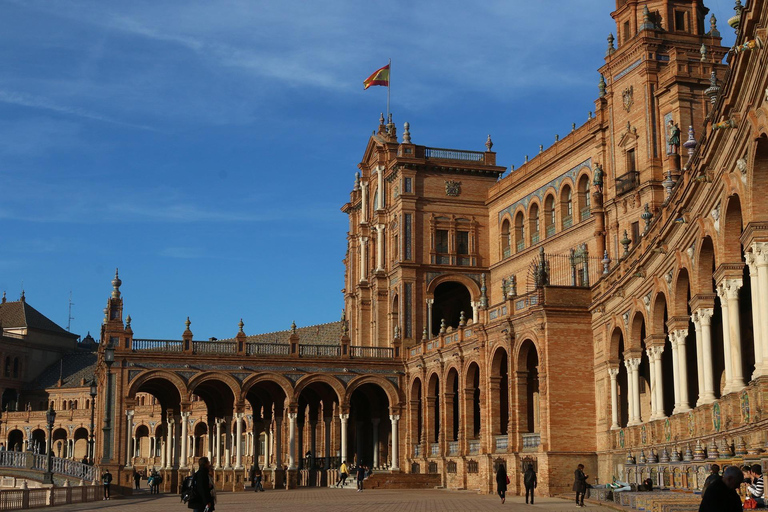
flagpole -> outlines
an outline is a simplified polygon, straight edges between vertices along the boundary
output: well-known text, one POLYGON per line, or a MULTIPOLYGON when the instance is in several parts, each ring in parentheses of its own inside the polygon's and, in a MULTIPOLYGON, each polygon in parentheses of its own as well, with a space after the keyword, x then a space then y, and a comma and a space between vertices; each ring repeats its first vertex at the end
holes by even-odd
POLYGON ((388 91, 387 96, 387 120, 389 119, 390 111, 390 97, 391 75, 391 57, 389 60, 389 78, 387 84, 388 91))

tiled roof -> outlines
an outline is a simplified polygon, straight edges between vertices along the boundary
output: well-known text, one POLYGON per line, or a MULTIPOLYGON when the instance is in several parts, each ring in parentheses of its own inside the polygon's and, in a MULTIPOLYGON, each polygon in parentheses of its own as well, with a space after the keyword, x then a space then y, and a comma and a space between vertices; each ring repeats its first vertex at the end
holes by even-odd
MULTIPOLYGON (((339 321, 297 328, 296 332, 299 338, 301 344, 335 345, 339 345, 343 330, 343 323, 339 321)), ((247 336, 247 342, 288 344, 291 333, 291 329, 287 330, 247 336)))
POLYGON ((93 377, 96 369, 97 361, 97 356, 96 352, 81 350, 76 352, 72 352, 64 355, 62 359, 54 363, 44 370, 34 381, 27 385, 27 390, 39 390, 58 386, 59 379, 60 375, 63 376, 63 388, 68 388, 83 387, 82 380, 90 381, 93 377))
POLYGON ((8 302, 0 303, 0 325, 4 328, 25 328, 47 331, 66 336, 75 338, 78 336, 65 330, 24 301, 8 302))

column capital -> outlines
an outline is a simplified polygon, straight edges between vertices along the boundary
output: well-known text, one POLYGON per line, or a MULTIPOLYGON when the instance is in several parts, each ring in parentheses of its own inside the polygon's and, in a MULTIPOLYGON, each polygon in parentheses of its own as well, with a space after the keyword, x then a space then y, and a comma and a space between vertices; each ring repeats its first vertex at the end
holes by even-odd
POLYGON ((612 379, 614 379, 618 376, 620 369, 617 367, 610 367, 612 368, 608 368, 608 372, 612 379))
POLYGON ((297 419, 298 415, 298 413, 296 412, 288 412, 288 414, 289 420, 293 420, 294 421, 297 419))
POLYGON ((191 412, 187 411, 183 411, 180 413, 181 417, 181 418, 185 419, 189 417, 191 414, 191 412))
POLYGON ((133 410, 126 410, 125 412, 127 417, 130 419, 133 415, 134 416, 135 411, 133 410))
POLYGON ((400 415, 389 415, 389 417, 392 422, 396 422, 400 420, 400 415))
POLYGON ((670 332, 670 338, 673 344, 684 344, 687 337, 689 333, 687 329, 677 329, 670 332))
POLYGON ((658 360, 660 359, 662 355, 664 350, 664 346, 662 345, 656 345, 648 348, 648 353, 649 357, 653 355, 654 359, 658 360))
POLYGON ((714 308, 699 308, 692 313, 692 319, 694 323, 699 322, 702 326, 707 325, 711 325, 711 319, 714 314, 714 308))
POLYGON ((427 298, 426 300, 426 304, 431 305, 435 304, 434 303, 434 298, 427 298))
POLYGON ((346 422, 349 420, 350 414, 348 413, 343 413, 339 414, 339 417, 342 422, 346 422))
POLYGON ((743 285, 743 278, 727 278, 722 280, 718 286, 718 294, 721 300, 731 300, 738 299, 738 291, 743 285))
POLYGON ((751 254, 753 254, 755 263, 758 267, 768 266, 768 242, 753 242, 750 246, 751 250, 751 254))
POLYGON ((630 358, 626 360, 625 359, 625 364, 629 370, 630 369, 635 370, 639 368, 642 359, 640 358, 630 358))

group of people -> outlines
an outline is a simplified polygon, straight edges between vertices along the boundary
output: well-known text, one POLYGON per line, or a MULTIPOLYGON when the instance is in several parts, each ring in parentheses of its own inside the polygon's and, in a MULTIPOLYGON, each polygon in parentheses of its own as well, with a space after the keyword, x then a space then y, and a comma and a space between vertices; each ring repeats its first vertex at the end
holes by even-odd
MULTIPOLYGON (((362 464, 360 464, 355 468, 357 487, 357 492, 362 492, 364 489, 364 480, 371 475, 371 471, 369 467, 362 464)), ((339 468, 339 478, 334 487, 342 487, 344 486, 349 475, 349 471, 346 460, 345 462, 344 460, 339 468)))
MULTIPOLYGON (((537 476, 533 464, 529 463, 523 477, 523 481, 526 493, 526 504, 534 504, 534 490, 537 486, 537 476)), ((497 492, 501 500, 501 504, 505 503, 507 489, 510 483, 510 479, 505 468, 504 464, 499 464, 496 474, 497 492)))
POLYGON ((702 501, 698 512, 739 512, 748 506, 743 506, 738 490, 742 484, 746 484, 745 493, 746 499, 753 500, 754 504, 751 508, 762 507, 766 506, 764 484, 761 465, 757 464, 740 468, 736 466, 727 466, 721 476, 719 472, 721 468, 716 464, 712 464, 711 473, 706 480, 702 489, 702 501))

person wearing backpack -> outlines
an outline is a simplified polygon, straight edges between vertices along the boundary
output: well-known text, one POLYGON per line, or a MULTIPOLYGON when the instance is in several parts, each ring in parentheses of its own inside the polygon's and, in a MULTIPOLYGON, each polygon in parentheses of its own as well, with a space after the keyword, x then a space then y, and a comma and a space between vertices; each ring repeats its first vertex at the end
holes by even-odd
POLYGON ((214 509, 214 501, 211 492, 211 486, 209 476, 209 462, 207 457, 201 457, 198 462, 200 467, 193 477, 193 482, 187 508, 193 509, 194 512, 212 512, 214 509))

